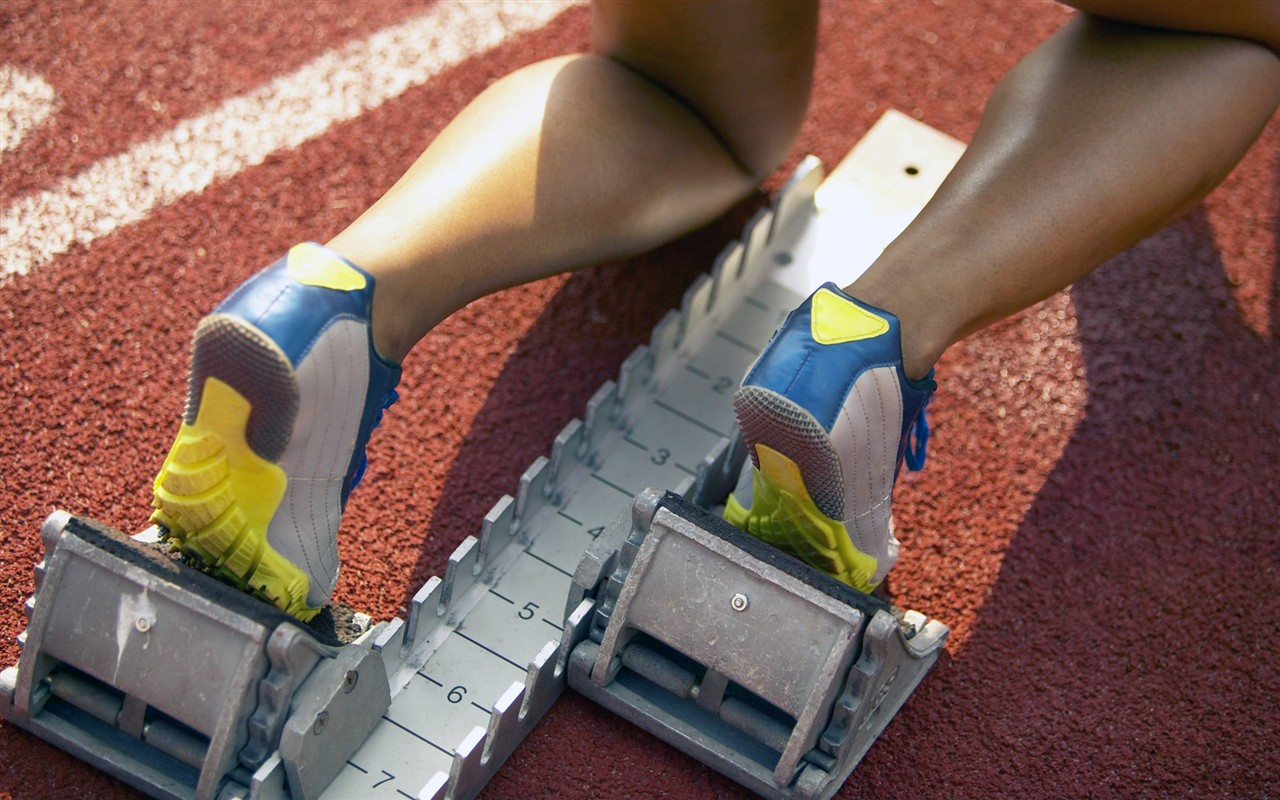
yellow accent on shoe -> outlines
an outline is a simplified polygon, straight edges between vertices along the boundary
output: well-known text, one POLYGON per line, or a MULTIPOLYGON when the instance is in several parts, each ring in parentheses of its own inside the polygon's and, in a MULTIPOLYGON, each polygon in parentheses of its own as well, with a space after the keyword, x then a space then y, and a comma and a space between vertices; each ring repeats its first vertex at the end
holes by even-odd
POLYGON ((184 553, 211 574, 257 596, 306 622, 319 611, 305 605, 310 582, 301 570, 274 550, 267 542, 267 529, 284 495, 287 482, 285 470, 253 453, 244 436, 252 405, 231 387, 217 378, 207 378, 195 424, 183 424, 155 480, 152 521, 166 529, 171 547, 184 553))
POLYGON ((824 288, 817 291, 812 299, 810 322, 812 335, 815 341, 825 345, 832 345, 873 338, 889 331, 889 321, 824 288))
POLYGON ((878 566, 877 559, 859 551, 854 547, 842 522, 828 517, 817 508, 803 484, 798 466, 786 456, 757 443, 756 448, 761 467, 753 470, 752 507, 744 508, 732 494, 727 501, 724 517, 728 522, 767 543, 798 557, 810 565, 863 592, 870 593, 877 587, 871 580, 878 566))
POLYGON ((365 276, 330 251, 313 243, 302 243, 292 247, 288 253, 287 268, 290 275, 301 284, 343 291, 355 291, 364 289, 367 283, 365 276))
POLYGON ((757 444, 755 448, 758 461, 760 465, 759 470, 775 487, 786 491, 796 496, 806 498, 810 497, 799 468, 792 460, 781 453, 763 444, 757 444))

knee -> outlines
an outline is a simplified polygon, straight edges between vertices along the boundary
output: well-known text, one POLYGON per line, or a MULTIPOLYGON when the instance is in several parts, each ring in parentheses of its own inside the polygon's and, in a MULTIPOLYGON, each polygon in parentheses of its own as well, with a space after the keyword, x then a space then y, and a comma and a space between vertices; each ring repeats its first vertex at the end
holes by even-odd
POLYGON ((817 37, 817 3, 788 0, 730 4, 715 2, 629 2, 602 0, 593 7, 593 51, 626 66, 680 101, 710 129, 742 171, 757 180, 769 174, 787 156, 801 129, 808 107, 817 37))

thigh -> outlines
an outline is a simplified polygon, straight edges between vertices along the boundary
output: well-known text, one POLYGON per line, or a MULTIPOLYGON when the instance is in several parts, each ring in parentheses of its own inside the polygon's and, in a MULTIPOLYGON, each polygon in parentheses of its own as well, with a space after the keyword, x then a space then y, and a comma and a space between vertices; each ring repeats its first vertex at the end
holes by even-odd
POLYGON ((810 0, 759 0, 755 2, 712 0, 597 0, 593 6, 592 51, 621 63, 656 84, 691 108, 716 134, 745 171, 758 177, 778 164, 798 132, 807 109, 816 45, 817 3, 810 0))

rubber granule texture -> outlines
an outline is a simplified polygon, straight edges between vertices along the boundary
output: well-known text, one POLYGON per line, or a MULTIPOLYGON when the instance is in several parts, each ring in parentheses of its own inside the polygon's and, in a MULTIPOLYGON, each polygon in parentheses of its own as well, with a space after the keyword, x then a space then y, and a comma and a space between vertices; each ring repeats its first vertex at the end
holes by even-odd
MULTIPOLYGON (((928 469, 899 479, 894 510, 902 551, 890 580, 895 602, 942 619, 954 629, 943 659, 870 751, 838 798, 1224 798, 1280 796, 1278 628, 1266 623, 1280 612, 1280 463, 1273 444, 1280 440, 1280 264, 1280 123, 1273 119, 1238 168, 1200 207, 1066 291, 952 348, 940 363, 928 469)), ((303 143, 0 285, 0 665, 13 665, 40 554, 39 525, 55 507, 85 514, 128 532, 144 527, 155 472, 182 417, 190 332, 228 292, 299 240, 327 241, 390 186, 465 102, 515 66, 588 48, 589 10, 576 7, 536 33, 516 38, 303 143)), ((382 620, 396 615, 493 505, 595 392, 766 199, 758 193, 713 224, 653 254, 499 293, 456 313, 416 347, 401 383, 403 398, 371 444, 369 474, 345 511, 338 599, 382 620)), ((145 26, 134 3, 112 0, 65 4, 8 0, 0 19, 5 63, 46 80, 58 97, 50 117, 1 158, 2 210, 334 49, 423 11, 423 2, 248 4, 218 1, 148 5, 145 26)), ((812 106, 790 158, 764 186, 772 191, 807 152, 833 167, 887 109, 895 108, 966 142, 972 138, 985 99, 1001 75, 1072 15, 1054 2, 830 3, 823 12, 812 106)), ((748 798, 735 784, 572 693, 561 700, 485 789, 485 800, 621 798, 748 798)), ((3 722, 0 729, 0 798, 136 798, 137 792, 3 722)))

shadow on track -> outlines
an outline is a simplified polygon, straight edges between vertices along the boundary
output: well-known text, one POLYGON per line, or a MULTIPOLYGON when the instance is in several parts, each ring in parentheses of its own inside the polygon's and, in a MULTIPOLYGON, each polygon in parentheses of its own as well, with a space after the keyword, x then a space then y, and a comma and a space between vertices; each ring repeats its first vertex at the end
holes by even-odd
MULTIPOLYGON (((1275 662, 1280 581, 1280 420, 1274 401, 1280 394, 1279 308, 1273 294, 1269 335, 1261 336, 1244 323, 1203 206, 1081 281, 1072 290, 1088 394, 1083 416, 1008 545, 996 580, 959 655, 912 699, 912 751, 946 779, 945 796, 1207 796, 1264 796, 1280 787, 1280 770, 1269 750, 1280 730, 1275 714, 1280 678, 1275 662)), ((1280 282, 1279 264, 1272 267, 1271 283, 1280 282)))

